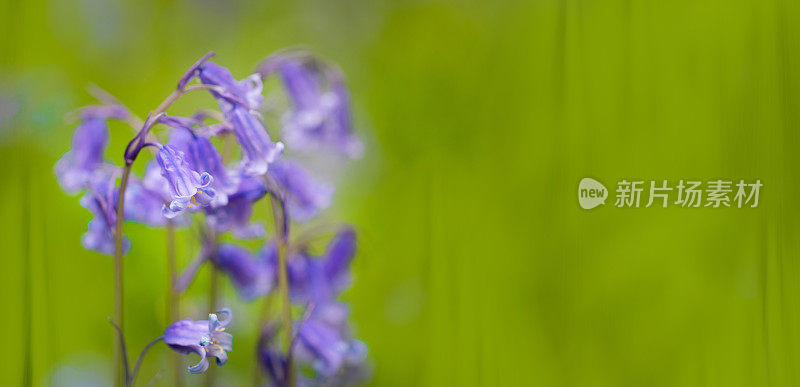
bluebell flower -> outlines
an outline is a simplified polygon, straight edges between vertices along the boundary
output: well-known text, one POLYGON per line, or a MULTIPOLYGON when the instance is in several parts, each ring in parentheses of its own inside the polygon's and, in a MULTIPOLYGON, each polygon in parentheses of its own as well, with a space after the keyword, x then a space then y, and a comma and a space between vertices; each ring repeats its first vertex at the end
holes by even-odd
POLYGON ((266 186, 263 180, 259 178, 245 176, 240 180, 239 185, 236 191, 228 197, 228 201, 226 205, 213 208, 207 208, 206 211, 208 224, 218 233, 230 231, 238 238, 247 239, 259 237, 264 234, 264 226, 258 223, 251 223, 252 207, 255 202, 267 194, 266 186))
MULTIPOLYGON (((345 326, 335 326, 319 320, 313 314, 308 320, 296 322, 295 327, 297 340, 292 348, 292 355, 298 368, 309 366, 313 373, 295 372, 298 386, 307 386, 326 385, 335 386, 352 385, 363 383, 368 373, 366 364, 367 352, 367 346, 360 340, 351 337, 345 326)), ((259 361, 275 385, 285 385, 287 372, 287 366, 286 357, 280 351, 274 339, 274 328, 268 328, 263 339, 270 344, 261 346, 259 352, 259 361)))
POLYGON ((273 289, 275 282, 275 269, 274 265, 270 265, 266 260, 257 258, 246 249, 234 244, 223 243, 218 245, 212 261, 218 269, 228 275, 241 298, 247 301, 266 295, 273 289))
POLYGON ((269 164, 279 158, 283 152, 283 144, 279 142, 272 142, 262 122, 251 113, 252 109, 257 109, 262 100, 261 91, 262 87, 260 77, 256 74, 242 81, 235 80, 227 69, 209 61, 199 69, 199 78, 203 84, 217 86, 223 90, 211 92, 218 99, 220 108, 225 118, 232 127, 238 142, 243 150, 243 170, 246 175, 262 175, 267 172, 269 164))
POLYGON ((124 217, 126 221, 139 222, 154 227, 164 226, 167 221, 163 214, 162 209, 165 204, 161 193, 149 188, 136 178, 131 177, 127 185, 125 196, 124 217))
MULTIPOLYGON (((82 244, 86 249, 113 256, 115 250, 114 233, 117 216, 118 188, 114 185, 116 174, 112 173, 103 173, 94 176, 86 192, 80 201, 81 205, 90 211, 94 217, 88 224, 88 231, 82 236, 82 244)), ((130 248, 130 241, 123 236, 123 254, 127 254, 130 248)))
POLYGON ((333 292, 337 294, 349 287, 351 279, 349 267, 356 253, 356 236, 355 232, 352 228, 346 227, 338 232, 328 245, 325 254, 323 264, 323 269, 327 280, 333 292))
POLYGON ((224 365, 228 359, 226 351, 232 351, 232 335, 225 331, 231 321, 232 317, 229 310, 225 309, 215 314, 209 314, 209 320, 194 321, 188 318, 173 323, 165 330, 163 340, 170 348, 179 353, 186 355, 194 353, 202 357, 198 363, 189 367, 189 372, 196 374, 204 373, 209 368, 208 356, 216 357, 216 361, 219 366, 224 365), (224 316, 223 320, 218 319, 224 316))
POLYGON ((334 300, 340 292, 346 289, 350 283, 349 265, 354 257, 356 250, 356 240, 354 231, 348 227, 337 233, 329 243, 326 252, 322 257, 316 258, 304 252, 299 253, 289 260, 287 269, 288 273, 291 297, 294 302, 303 304, 310 303, 317 305, 322 305, 334 300))
POLYGON ((213 178, 207 171, 201 174, 190 168, 188 164, 184 159, 183 153, 178 151, 169 145, 162 145, 157 152, 156 159, 161 169, 161 173, 168 183, 171 191, 171 201, 169 205, 164 205, 162 210, 165 217, 172 218, 182 213, 193 206, 198 207, 208 206, 213 201, 216 194, 212 186, 213 178))
POLYGON ((263 100, 262 91, 263 87, 261 78, 259 74, 254 74, 240 81, 236 80, 232 75, 228 69, 213 62, 207 62, 199 68, 199 78, 202 83, 219 87, 221 91, 211 90, 212 93, 217 99, 240 105, 250 110, 254 110, 259 108, 263 100))
POLYGON ((277 183, 284 195, 288 214, 291 219, 300 222, 310 220, 331 204, 334 191, 333 186, 317 181, 299 164, 283 159, 272 164, 268 173, 277 183))
POLYGON ((211 187, 216 194, 211 205, 216 207, 227 204, 228 195, 234 193, 238 185, 238 178, 224 166, 222 157, 208 138, 196 134, 184 123, 179 123, 170 134, 169 145, 182 153, 190 168, 200 173, 207 173, 214 177, 211 187))
POLYGON ((107 119, 111 118, 122 119, 127 116, 127 110, 120 106, 92 106, 84 109, 80 114, 80 122, 73 135, 72 142, 72 149, 63 155, 56 165, 55 170, 59 183, 66 192, 74 194, 88 187, 95 172, 104 162, 104 153, 108 143, 108 132, 107 119))
POLYGON ((353 129, 351 116, 350 97, 342 75, 338 69, 327 66, 311 57, 295 56, 277 56, 272 67, 277 70, 292 107, 282 118, 283 128, 283 138, 291 149, 308 152, 315 152, 325 150, 352 158, 359 158, 363 152, 363 145, 353 129))
POLYGON ((327 378, 335 375, 346 365, 351 366, 358 365, 366 359, 367 353, 366 345, 361 341, 349 337, 337 327, 327 324, 312 317, 306 321, 299 322, 297 338, 298 342, 293 354, 299 362, 311 365, 318 377, 327 378))

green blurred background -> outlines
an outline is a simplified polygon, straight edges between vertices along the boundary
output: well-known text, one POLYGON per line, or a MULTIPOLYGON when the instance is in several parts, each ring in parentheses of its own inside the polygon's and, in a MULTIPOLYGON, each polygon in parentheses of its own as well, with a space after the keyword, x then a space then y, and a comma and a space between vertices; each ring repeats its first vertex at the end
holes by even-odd
MULTIPOLYGON (((800 208, 796 150, 800 144, 800 4, 794 0, 636 1, 267 1, 255 3, 233 1, 3 0, 0 7, 0 290, 4 355, 0 365, 0 385, 68 385, 73 379, 107 377, 111 344, 112 258, 83 250, 79 241, 90 215, 58 187, 51 168, 68 146, 74 125, 63 119, 67 112, 92 101, 85 88, 90 82, 101 86, 143 116, 168 94, 185 68, 210 48, 240 78, 250 73, 257 61, 278 48, 302 44, 340 64, 350 81, 358 129, 367 144, 366 154, 338 184, 335 205, 323 218, 352 222, 360 233, 360 252, 354 264, 356 283, 346 294, 358 336, 369 344, 374 385, 383 386, 779 386, 800 385, 800 208), (612 208, 580 209, 575 199, 578 181, 588 175, 612 188, 618 180, 762 179, 761 205, 754 209, 612 208)), ((137 225, 128 226, 134 249, 126 259, 126 324, 132 353, 164 330, 164 233, 137 225)), ((235 350, 218 374, 228 384, 248 385, 253 365, 250 311, 225 284, 225 301, 237 311, 235 350)), ((202 319, 206 270, 188 296, 184 315, 202 319)), ((145 363, 142 380, 161 370, 166 349, 159 345, 145 363)), ((113 128, 110 155, 119 155, 130 134, 123 126, 113 128)), ((191 235, 182 232, 179 242, 180 261, 186 263, 196 250, 191 235)), ((175 109, 186 113, 194 102, 210 103, 200 95, 175 109)))

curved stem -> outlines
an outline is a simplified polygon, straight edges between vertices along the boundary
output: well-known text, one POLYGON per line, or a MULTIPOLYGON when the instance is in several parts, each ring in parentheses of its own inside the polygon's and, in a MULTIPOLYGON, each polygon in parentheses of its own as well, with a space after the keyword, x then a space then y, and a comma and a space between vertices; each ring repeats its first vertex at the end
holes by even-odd
POLYGON ((152 341, 143 349, 138 358, 135 364, 132 372, 129 377, 128 386, 133 386, 136 377, 139 369, 144 358, 150 348, 158 342, 164 339, 162 335, 152 341))
POLYGON ((109 321, 114 328, 117 333, 118 337, 118 341, 122 356, 122 367, 117 367, 123 371, 122 377, 124 381, 124 385, 128 387, 129 377, 129 368, 127 352, 124 336, 121 329, 113 320, 109 318, 109 321))
MULTIPOLYGON (((114 291, 114 321, 121 337, 124 336, 123 282, 122 241, 123 235, 122 228, 123 224, 124 202, 124 197, 128 180, 131 170, 131 164, 127 162, 123 169, 117 203, 117 210, 114 235, 115 248, 114 253, 115 270, 114 273, 115 282, 114 291)), ((115 368, 115 386, 121 386, 123 381, 122 374, 122 363, 127 360, 119 344, 114 345, 114 356, 120 363, 115 368)))
POLYGON ((155 117, 164 112, 173 104, 183 95, 191 91, 198 90, 205 90, 218 91, 221 89, 217 86, 211 85, 195 84, 197 85, 188 85, 181 89, 177 89, 172 92, 151 114, 152 117, 155 117))

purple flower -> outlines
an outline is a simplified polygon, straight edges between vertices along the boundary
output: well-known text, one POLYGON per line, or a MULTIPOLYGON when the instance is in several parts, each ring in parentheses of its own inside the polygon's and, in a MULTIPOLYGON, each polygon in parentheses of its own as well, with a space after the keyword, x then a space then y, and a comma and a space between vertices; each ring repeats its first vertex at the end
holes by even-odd
MULTIPOLYGON (((118 190, 114 184, 116 174, 107 173, 102 175, 95 176, 89 188, 80 201, 81 205, 89 210, 95 216, 88 224, 88 231, 82 236, 82 244, 86 249, 113 256, 115 250, 114 237, 118 196, 118 190)), ((127 254, 130 248, 130 243, 127 238, 123 238, 123 254, 127 254)))
POLYGON ((269 173, 277 183, 283 192, 286 199, 287 211, 291 219, 302 222, 309 220, 314 217, 321 211, 328 207, 331 203, 334 190, 332 186, 317 181, 303 168, 299 164, 285 160, 280 160, 271 165, 269 173))
POLYGON ((227 231, 231 231, 235 237, 246 239, 260 237, 264 232, 263 225, 250 223, 253 203, 263 197, 267 192, 266 186, 262 179, 253 177, 243 177, 240 181, 237 191, 229 196, 227 204, 216 208, 211 208, 207 209, 207 220, 209 224, 218 234, 227 231))
POLYGON ((359 340, 349 338, 336 327, 310 317, 309 321, 299 322, 298 342, 293 352, 299 362, 310 364, 318 376, 325 378, 333 376, 345 365, 357 365, 365 360, 367 349, 365 344, 359 340))
POLYGON ((139 222, 154 227, 164 226, 167 221, 163 214, 162 209, 164 205, 164 201, 161 193, 146 187, 141 181, 131 178, 128 183, 125 195, 124 217, 126 221, 139 222))
POLYGON ((355 232, 351 229, 347 228, 336 234, 329 243, 325 255, 318 259, 304 253, 299 254, 288 261, 288 272, 291 296, 294 302, 301 303, 311 303, 317 305, 322 305, 334 300, 338 294, 350 284, 349 265, 353 258, 356 250, 355 232))
POLYGON ((179 353, 186 355, 194 353, 202 357, 196 365, 189 367, 189 372, 196 374, 204 373, 209 367, 207 356, 216 357, 216 361, 219 366, 224 365, 227 360, 227 351, 232 351, 232 335, 224 331, 233 319, 229 310, 224 309, 216 314, 209 314, 209 320, 194 321, 188 318, 172 323, 164 332, 164 341, 170 348, 179 353), (217 315, 225 316, 225 320, 219 320, 217 315))
POLYGON ((218 269, 228 274, 238 293, 244 300, 249 301, 261 296, 268 294, 274 286, 275 280, 274 265, 269 265, 265 259, 256 259, 246 248, 231 244, 220 244, 217 248, 213 260, 218 269))
POLYGON ((256 73, 241 81, 235 80, 228 69, 213 62, 207 62, 199 68, 199 77, 202 83, 220 87, 222 92, 212 91, 212 94, 218 99, 241 105, 248 109, 258 109, 263 99, 261 94, 263 87, 260 75, 256 73))
POLYGON ((56 165, 55 172, 59 182, 63 189, 69 193, 74 194, 88 187, 96 170, 103 164, 105 150, 108 143, 108 132, 107 119, 111 118, 122 119, 127 116, 127 110, 120 106, 91 106, 82 110, 80 114, 81 121, 73 134, 72 143, 72 149, 63 155, 56 165))
POLYGON ((238 105, 233 107, 224 113, 226 118, 232 126, 237 140, 244 152, 243 169, 244 173, 250 175, 262 175, 267 172, 269 164, 278 159, 283 153, 284 146, 282 142, 273 143, 270 139, 264 127, 260 121, 243 107, 238 105))
POLYGON ((319 61, 307 58, 295 57, 276 58, 276 67, 293 108, 283 116, 284 131, 283 136, 290 148, 302 151, 313 152, 324 149, 353 158, 359 158, 363 152, 363 145, 353 130, 351 117, 350 98, 341 73, 336 69, 322 65, 319 61))
POLYGON ((224 166, 222 157, 208 138, 196 135, 188 126, 181 125, 171 132, 169 142, 166 144, 181 152, 182 152, 190 168, 200 173, 207 173, 214 177, 211 187, 216 192, 212 206, 226 205, 228 199, 228 195, 234 192, 238 186, 237 178, 224 166))
POLYGON ((200 68, 199 77, 202 83, 220 87, 222 92, 212 91, 213 96, 218 99, 220 107, 227 121, 232 127, 238 142, 242 148, 244 156, 243 165, 243 172, 248 175, 262 175, 266 173, 269 164, 279 158, 283 151, 283 144, 279 142, 272 142, 263 124, 249 111, 258 108, 262 100, 261 91, 262 87, 260 77, 256 74, 242 81, 236 81, 227 69, 212 62, 208 62, 200 68))
POLYGON ((171 191, 171 201, 169 206, 164 205, 162 210, 165 217, 172 218, 182 213, 193 205, 200 207, 209 205, 213 201, 216 194, 212 186, 213 178, 207 171, 201 174, 190 168, 188 164, 184 159, 183 153, 178 151, 169 145, 159 147, 156 158, 161 169, 161 173, 168 183, 171 191))
MULTIPOLYGON (((365 380, 367 375, 365 362, 367 355, 367 347, 363 342, 350 336, 345 326, 335 326, 317 319, 313 315, 307 320, 298 322, 295 326, 297 333, 297 340, 292 348, 292 353, 297 365, 301 367, 308 366, 313 370, 313 374, 296 372, 298 385, 353 385, 361 383, 365 380)), ((284 385, 285 381, 287 364, 285 356, 280 353, 274 340, 274 328, 266 330, 263 339, 271 344, 260 347, 259 356, 261 363, 271 380, 277 385, 284 385)))
POLYGON ((329 283, 334 292, 338 293, 350 286, 350 277, 349 266, 355 255, 356 249, 356 238, 355 231, 351 228, 347 227, 337 233, 328 245, 323 263, 325 277, 329 283))

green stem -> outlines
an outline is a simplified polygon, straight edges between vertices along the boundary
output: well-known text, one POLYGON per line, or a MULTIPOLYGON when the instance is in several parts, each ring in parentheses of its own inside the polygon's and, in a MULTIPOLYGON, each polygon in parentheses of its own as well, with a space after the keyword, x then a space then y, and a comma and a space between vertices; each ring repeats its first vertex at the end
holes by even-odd
MULTIPOLYGON (((166 316, 166 323, 169 324, 178 320, 179 312, 179 295, 175 288, 177 277, 177 272, 175 242, 175 226, 172 220, 168 220, 166 227, 167 261, 168 283, 168 294, 166 316)), ((180 364, 180 355, 176 353, 168 353, 168 362, 167 369, 170 369, 172 373, 173 385, 178 387, 183 386, 183 375, 182 368, 180 364)))
POLYGON ((133 368, 132 372, 129 376, 128 386, 133 386, 136 377, 139 369, 147 353, 151 347, 160 341, 163 340, 163 336, 160 336, 152 341, 143 349, 138 358, 133 368))
MULTIPOLYGON (((275 294, 271 292, 263 298, 261 307, 259 312, 257 329, 255 334, 256 340, 255 348, 253 353, 256 359, 258 359, 260 355, 260 350, 265 343, 262 336, 266 325, 266 322, 272 308, 272 302, 275 294)), ((263 385, 258 361, 253 363, 255 364, 253 371, 253 387, 258 387, 263 385)))
MULTIPOLYGON (((210 266, 210 275, 208 299, 208 309, 209 313, 213 313, 217 311, 218 306, 219 290, 218 271, 213 263, 214 259, 212 254, 212 264, 210 266)), ((206 387, 213 387, 216 383, 216 367, 210 367, 206 372, 206 387)), ((216 235, 212 234, 211 239, 215 247, 217 243, 216 235)), ((211 253, 216 255, 216 251, 211 253)))
POLYGON ((294 373, 293 360, 291 354, 292 331, 291 310, 288 281, 287 264, 287 236, 284 231, 285 213, 283 206, 279 198, 275 195, 271 195, 271 201, 276 233, 278 251, 279 271, 279 294, 281 299, 282 347, 287 359, 287 366, 288 386, 294 386, 294 373))
MULTIPOLYGON (((124 201, 124 197, 128 180, 131 170, 131 164, 127 163, 123 168, 117 203, 117 212, 114 236, 115 246, 114 257, 115 267, 114 276, 115 280, 114 293, 114 321, 119 330, 119 336, 124 338, 123 289, 123 255, 122 250, 124 201)), ((114 357, 120 363, 115 367, 114 380, 115 386, 119 387, 123 385, 122 364, 124 354, 121 349, 121 343, 115 340, 114 351, 114 357)))

